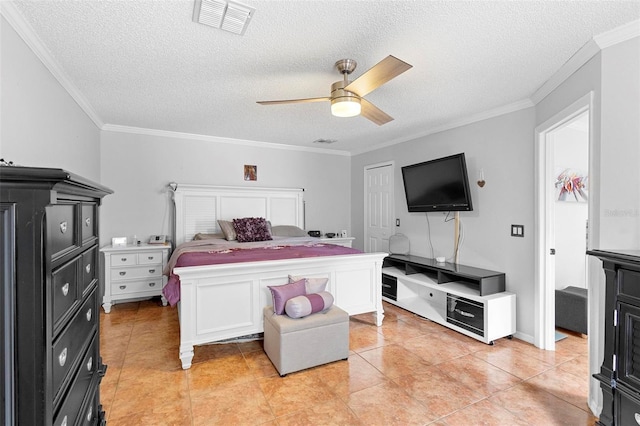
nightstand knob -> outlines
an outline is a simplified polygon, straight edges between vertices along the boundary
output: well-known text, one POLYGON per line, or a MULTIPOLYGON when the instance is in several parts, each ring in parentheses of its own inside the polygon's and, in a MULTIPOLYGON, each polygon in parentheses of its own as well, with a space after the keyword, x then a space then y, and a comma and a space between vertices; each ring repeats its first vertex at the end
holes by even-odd
POLYGON ((67 348, 65 347, 59 355, 58 360, 59 360, 59 364, 60 366, 64 366, 66 362, 67 356, 67 348))
POLYGON ((91 223, 91 218, 86 218, 85 221, 85 226, 89 227, 91 223))
POLYGON ((87 264, 85 268, 86 272, 86 273, 90 273, 91 271, 91 264, 87 264))
POLYGON ((148 285, 151 287, 153 287, 157 284, 154 282, 150 282, 152 283, 148 283, 148 285))
POLYGON ((121 276, 125 276, 126 275, 126 271, 123 271, 119 272, 120 277, 121 276))
POLYGON ((64 234, 67 230, 67 222, 65 221, 66 222, 61 222, 59 226, 61 233, 63 233, 64 234))
POLYGON ((69 283, 65 283, 62 287, 61 289, 63 294, 63 296, 67 296, 68 292, 69 292, 69 288, 70 284, 69 283))
POLYGON ((121 289, 122 290, 126 289, 126 285, 122 285, 118 287, 121 289))
POLYGON ((92 317, 92 310, 93 309, 89 308, 86 314, 87 321, 91 321, 92 317))
POLYGON ((87 371, 91 371, 93 366, 93 361, 91 356, 90 359, 88 361, 86 366, 87 370, 87 371))

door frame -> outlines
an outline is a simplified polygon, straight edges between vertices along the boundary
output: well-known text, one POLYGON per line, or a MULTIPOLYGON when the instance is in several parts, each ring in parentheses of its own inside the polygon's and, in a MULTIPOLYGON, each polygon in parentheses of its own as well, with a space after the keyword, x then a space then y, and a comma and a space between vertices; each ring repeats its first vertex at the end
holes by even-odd
POLYGON ((378 163, 367 165, 363 167, 363 176, 364 208, 363 210, 364 214, 363 233, 364 237, 363 244, 364 251, 368 252, 369 247, 368 218, 368 210, 369 208, 367 194, 367 175, 369 170, 390 166, 392 171, 391 178, 392 179, 391 186, 393 190, 393 199, 391 203, 391 210, 390 214, 391 218, 395 218, 395 161, 389 160, 378 163))
MULTIPOLYGON (((535 327, 534 344, 541 349, 555 350, 555 288, 551 288, 548 284, 555 281, 555 277, 550 280, 551 274, 555 274, 555 269, 551 267, 548 254, 555 235, 554 231, 553 206, 553 193, 549 191, 547 178, 553 173, 553 152, 550 135, 554 131, 585 112, 589 112, 589 166, 588 175, 591 181, 594 169, 593 116, 594 110, 593 101, 594 93, 591 91, 535 128, 535 160, 534 167, 535 199, 534 222, 535 226, 534 257, 534 279, 535 291, 534 314, 535 327)), ((592 197, 588 198, 588 208, 589 226, 587 232, 588 248, 593 244, 593 206, 592 197)))

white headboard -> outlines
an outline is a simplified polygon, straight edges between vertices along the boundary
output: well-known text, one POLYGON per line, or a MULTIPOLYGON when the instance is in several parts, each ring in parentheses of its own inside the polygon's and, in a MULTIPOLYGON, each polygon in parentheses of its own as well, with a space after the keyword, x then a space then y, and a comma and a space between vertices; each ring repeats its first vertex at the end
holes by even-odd
POLYGON ((192 240, 194 235, 198 233, 214 233, 221 232, 217 220, 231 220, 235 218, 250 217, 263 217, 270 221, 272 225, 294 225, 304 229, 304 213, 303 188, 259 188, 178 184, 173 194, 175 206, 175 242, 176 246, 184 242, 192 240))

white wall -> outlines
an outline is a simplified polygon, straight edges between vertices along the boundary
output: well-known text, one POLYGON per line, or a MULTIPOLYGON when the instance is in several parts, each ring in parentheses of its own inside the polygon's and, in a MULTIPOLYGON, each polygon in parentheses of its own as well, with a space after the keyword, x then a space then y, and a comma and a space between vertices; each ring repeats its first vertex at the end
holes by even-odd
MULTIPOLYGON (((504 115, 353 157, 351 174, 353 201, 352 206, 352 225, 358 247, 362 248, 364 229, 364 193, 363 170, 365 166, 389 160, 395 161, 395 211, 402 224, 397 231, 409 236, 412 255, 431 257, 428 235, 428 226, 425 213, 408 213, 401 174, 402 166, 463 152, 466 157, 474 211, 460 213, 464 231, 464 242, 460 250, 459 263, 505 272, 507 291, 517 293, 517 331, 533 340, 534 331, 533 316, 534 287, 533 282, 533 164, 533 133, 535 114, 533 107, 504 115), (525 226, 525 238, 510 237, 510 224, 521 224, 525 226), (476 183, 481 167, 487 184, 481 189, 476 183)), ((451 256, 453 252, 453 222, 444 222, 445 216, 441 213, 428 213, 435 255, 451 256)))
MULTIPOLYGON (((555 201, 554 205, 555 227, 555 286, 558 290, 569 286, 587 288, 586 277, 586 224, 588 217, 588 203, 584 200, 577 202, 571 197, 566 201, 555 201)), ((588 131, 574 128, 571 124, 555 131, 551 134, 554 152, 554 161, 556 172, 561 171, 567 168, 587 174, 589 167, 588 159, 589 149, 588 131)), ((588 113, 585 114, 586 125, 588 127, 588 113)))
POLYGON ((106 244, 114 236, 138 237, 144 239, 153 234, 171 234, 170 229, 172 209, 166 187, 169 182, 234 186, 304 188, 306 228, 330 232, 345 229, 350 233, 350 186, 344 182, 349 182, 350 170, 350 160, 349 156, 304 151, 292 149, 264 148, 246 145, 107 131, 102 133, 101 154, 101 182, 115 191, 103 203, 101 236, 106 244), (244 181, 243 168, 245 164, 257 166, 257 181, 244 181))
POLYGON ((100 156, 99 151, 100 131, 9 24, 4 17, 0 17, 0 51, 2 56, 0 62, 0 73, 2 77, 0 88, 0 157, 23 166, 62 168, 91 180, 98 182, 100 177, 100 156))
POLYGON ((640 166, 640 90, 640 36, 631 40, 612 46, 602 51, 602 107, 601 136, 602 144, 600 154, 602 171, 600 197, 601 201, 600 248, 621 249, 640 249, 640 166))

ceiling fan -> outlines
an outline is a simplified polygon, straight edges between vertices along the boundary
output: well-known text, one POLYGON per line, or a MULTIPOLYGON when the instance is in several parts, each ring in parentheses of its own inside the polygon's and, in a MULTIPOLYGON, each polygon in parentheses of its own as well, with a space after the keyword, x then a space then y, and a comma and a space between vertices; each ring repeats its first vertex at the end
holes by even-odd
POLYGON ((389 55, 352 82, 349 82, 348 77, 355 69, 357 65, 356 61, 349 59, 343 59, 336 62, 335 66, 343 76, 343 80, 331 84, 331 96, 325 97, 268 101, 258 101, 257 103, 263 105, 270 105, 294 103, 304 103, 330 101, 332 115, 340 117, 350 117, 361 115, 379 125, 383 125, 394 119, 365 99, 364 96, 412 67, 413 66, 393 56, 389 55))

